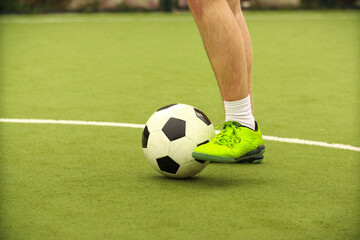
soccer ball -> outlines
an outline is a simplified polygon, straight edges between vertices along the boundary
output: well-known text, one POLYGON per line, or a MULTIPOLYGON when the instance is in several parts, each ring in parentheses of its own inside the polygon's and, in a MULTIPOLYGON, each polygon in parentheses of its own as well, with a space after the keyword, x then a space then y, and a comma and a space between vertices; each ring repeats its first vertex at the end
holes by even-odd
POLYGON ((209 119, 203 112, 196 108, 185 104, 173 104, 161 108, 152 115, 147 122, 142 134, 142 148, 146 158, 154 169, 167 177, 180 178, 187 178, 196 175, 206 167, 209 162, 197 160, 192 157, 192 151, 198 146, 208 142, 214 137, 215 133, 214 128, 209 119))

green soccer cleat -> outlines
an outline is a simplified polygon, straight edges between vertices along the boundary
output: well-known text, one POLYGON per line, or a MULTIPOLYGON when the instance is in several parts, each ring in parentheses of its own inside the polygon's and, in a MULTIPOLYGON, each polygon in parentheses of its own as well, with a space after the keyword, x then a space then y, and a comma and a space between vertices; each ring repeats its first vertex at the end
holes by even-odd
POLYGON ((194 149, 192 155, 195 159, 200 160, 214 162, 232 163, 237 162, 241 162, 260 163, 263 159, 263 153, 266 151, 258 124, 255 121, 255 131, 247 127, 243 126, 239 123, 235 121, 228 121, 223 125, 223 129, 208 143, 201 145, 194 149))

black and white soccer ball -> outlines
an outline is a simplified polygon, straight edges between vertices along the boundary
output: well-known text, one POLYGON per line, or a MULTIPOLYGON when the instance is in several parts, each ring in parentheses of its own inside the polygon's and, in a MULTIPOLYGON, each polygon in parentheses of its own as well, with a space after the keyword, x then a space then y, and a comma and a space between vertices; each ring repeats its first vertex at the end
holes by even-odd
POLYGON ((192 157, 192 152, 196 147, 209 141, 214 137, 215 133, 214 128, 210 120, 203 112, 196 108, 185 104, 173 104, 161 108, 152 115, 147 122, 142 135, 142 148, 146 158, 154 169, 167 177, 180 178, 186 178, 191 177, 199 173, 207 166, 209 162, 197 160, 192 157))

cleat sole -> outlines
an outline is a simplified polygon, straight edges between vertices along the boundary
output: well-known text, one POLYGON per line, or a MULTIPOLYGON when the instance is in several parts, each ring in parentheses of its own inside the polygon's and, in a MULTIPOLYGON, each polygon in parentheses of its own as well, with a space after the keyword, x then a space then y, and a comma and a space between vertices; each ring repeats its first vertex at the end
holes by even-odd
POLYGON ((244 155, 240 157, 235 159, 232 157, 228 157, 212 155, 197 152, 193 152, 192 154, 193 158, 204 161, 216 162, 221 163, 244 163, 244 162, 256 164, 260 163, 263 159, 264 158, 263 154, 265 151, 265 146, 263 145, 258 146, 255 150, 251 151, 244 155))
POLYGON ((211 155, 205 154, 203 153, 193 152, 192 155, 193 158, 204 161, 216 162, 223 163, 232 163, 236 162, 234 158, 230 157, 226 157, 211 155))
POLYGON ((248 163, 257 164, 261 163, 261 161, 265 158, 263 157, 265 156, 261 155, 260 156, 248 158, 249 159, 243 159, 236 162, 237 163, 248 163))

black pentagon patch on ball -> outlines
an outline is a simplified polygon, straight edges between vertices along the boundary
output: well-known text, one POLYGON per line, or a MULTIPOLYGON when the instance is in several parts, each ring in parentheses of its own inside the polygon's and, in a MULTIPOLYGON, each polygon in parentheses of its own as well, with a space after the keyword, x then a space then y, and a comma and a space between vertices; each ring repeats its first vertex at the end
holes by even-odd
POLYGON ((164 157, 156 159, 159 167, 162 171, 169 173, 176 174, 180 166, 178 163, 177 163, 172 159, 168 156, 164 157))
POLYGON ((196 116, 200 119, 207 125, 209 125, 207 126, 211 125, 211 121, 209 119, 203 112, 196 108, 194 108, 196 116))
POLYGON ((142 134, 142 148, 147 148, 147 146, 149 135, 150 134, 146 125, 145 127, 142 134))
POLYGON ((171 104, 163 107, 157 110, 156 112, 158 112, 165 109, 172 107, 173 106, 178 104, 176 102, 175 104, 171 104))
POLYGON ((185 136, 185 125, 186 125, 185 121, 180 119, 174 118, 170 118, 166 123, 162 129, 162 130, 169 140, 172 141, 176 140, 185 136))

